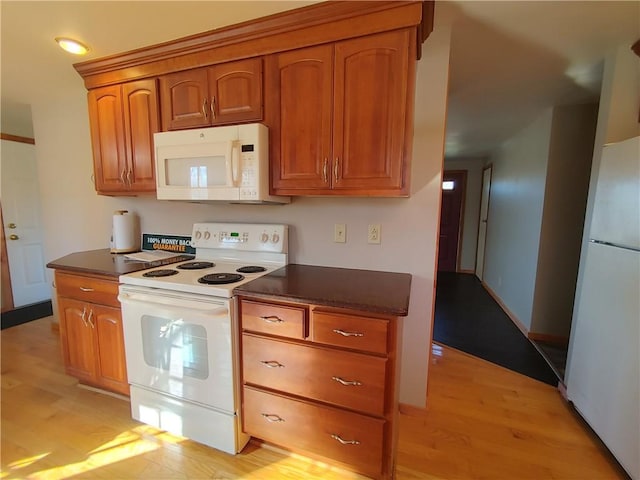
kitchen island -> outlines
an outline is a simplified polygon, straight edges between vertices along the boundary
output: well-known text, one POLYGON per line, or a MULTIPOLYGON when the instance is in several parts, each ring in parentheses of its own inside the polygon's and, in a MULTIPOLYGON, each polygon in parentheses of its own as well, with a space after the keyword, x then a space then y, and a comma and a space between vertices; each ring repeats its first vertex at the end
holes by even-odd
POLYGON ((399 372, 402 334, 402 317, 408 314, 411 280, 410 274, 290 264, 233 290, 238 296, 241 349, 243 431, 256 438, 378 479, 393 479, 396 459, 399 372))

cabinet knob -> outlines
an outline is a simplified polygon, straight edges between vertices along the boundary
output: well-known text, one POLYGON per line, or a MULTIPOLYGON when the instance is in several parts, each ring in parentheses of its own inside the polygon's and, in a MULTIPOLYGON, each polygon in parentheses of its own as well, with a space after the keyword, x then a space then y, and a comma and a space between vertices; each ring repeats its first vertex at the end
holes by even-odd
POLYGON ((9 229, 13 229, 17 228, 17 225, 14 223, 9 223, 8 226, 9 229))
POLYGON ((10 240, 18 240, 19 238, 19 236, 15 234, 11 234, 9 237, 10 240))

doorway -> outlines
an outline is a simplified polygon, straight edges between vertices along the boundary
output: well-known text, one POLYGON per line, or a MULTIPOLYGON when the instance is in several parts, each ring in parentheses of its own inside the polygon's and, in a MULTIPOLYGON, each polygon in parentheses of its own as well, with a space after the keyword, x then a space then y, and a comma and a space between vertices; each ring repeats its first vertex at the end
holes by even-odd
POLYGON ((489 205, 491 184, 492 166, 490 165, 483 169, 482 180, 482 186, 480 204, 480 218, 478 228, 477 250, 476 259, 475 274, 481 282, 483 281, 485 257, 486 240, 488 224, 489 205))
POLYGON ((460 239, 462 235, 462 224, 467 172, 455 170, 445 170, 443 174, 439 238, 438 255, 438 271, 454 272, 458 271, 459 265, 459 253, 460 239))

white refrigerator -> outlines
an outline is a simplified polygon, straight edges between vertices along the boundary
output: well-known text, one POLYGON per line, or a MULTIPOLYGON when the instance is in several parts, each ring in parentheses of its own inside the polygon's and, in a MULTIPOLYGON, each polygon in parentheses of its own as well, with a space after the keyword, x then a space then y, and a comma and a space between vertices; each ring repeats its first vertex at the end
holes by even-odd
POLYGON ((604 146, 597 181, 588 243, 581 264, 582 284, 576 295, 566 378, 568 398, 633 479, 640 480, 640 136, 620 142, 604 146))

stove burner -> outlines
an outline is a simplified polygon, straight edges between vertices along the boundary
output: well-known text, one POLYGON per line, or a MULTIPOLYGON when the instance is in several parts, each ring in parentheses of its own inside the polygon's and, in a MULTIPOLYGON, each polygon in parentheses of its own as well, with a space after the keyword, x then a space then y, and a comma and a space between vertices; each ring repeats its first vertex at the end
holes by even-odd
POLYGON ((244 276, 238 274, 230 273, 215 273, 206 275, 198 279, 198 282, 204 284, 212 284, 210 285, 219 284, 225 284, 237 282, 244 279, 244 276))
POLYGON ((262 272, 266 271, 266 268, 259 266, 245 266, 240 268, 239 267, 236 271, 236 272, 245 273, 255 273, 262 272))
POLYGON ((170 276, 180 273, 176 270, 172 269, 159 269, 143 273, 144 278, 145 277, 163 277, 170 276))
POLYGON ((176 267, 179 269, 190 270, 196 270, 215 267, 214 266, 216 265, 212 262, 204 261, 195 261, 191 262, 187 262, 176 267))

